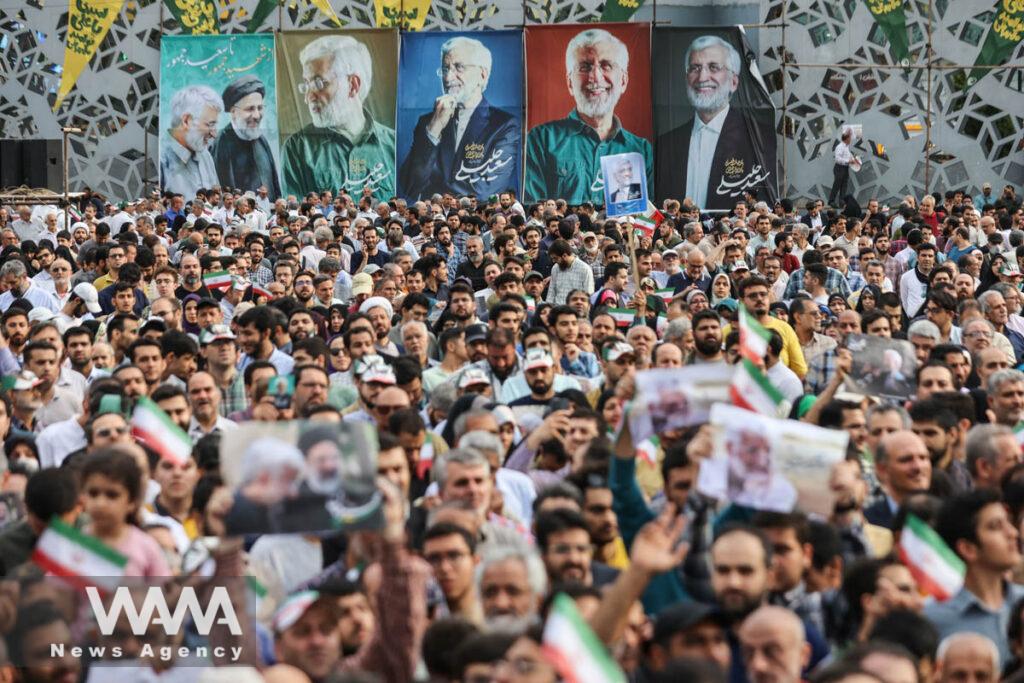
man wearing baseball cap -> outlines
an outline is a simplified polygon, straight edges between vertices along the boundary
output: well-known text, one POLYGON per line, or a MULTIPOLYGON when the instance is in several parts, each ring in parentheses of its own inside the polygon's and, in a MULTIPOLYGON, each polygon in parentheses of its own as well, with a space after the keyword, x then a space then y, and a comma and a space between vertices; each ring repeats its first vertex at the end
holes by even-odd
POLYGON ((96 288, 90 283, 80 283, 72 289, 71 295, 55 316, 58 323, 67 329, 77 326, 84 320, 91 319, 102 310, 96 288))
POLYGON ((220 404, 220 414, 225 417, 234 412, 245 410, 248 406, 243 374, 237 370, 238 348, 235 335, 226 324, 215 324, 200 333, 200 353, 206 361, 206 369, 213 379, 222 396, 220 404))
POLYGON ((554 361, 551 355, 545 348, 532 348, 527 350, 526 357, 523 363, 523 370, 530 393, 514 400, 508 404, 519 422, 524 415, 533 414, 539 417, 543 417, 547 405, 554 396, 554 361))

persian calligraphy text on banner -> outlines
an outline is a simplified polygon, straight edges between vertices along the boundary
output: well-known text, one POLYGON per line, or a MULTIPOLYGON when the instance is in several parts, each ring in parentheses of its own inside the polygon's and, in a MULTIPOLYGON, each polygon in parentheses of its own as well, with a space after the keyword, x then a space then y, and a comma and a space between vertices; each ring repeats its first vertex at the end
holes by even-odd
POLYGON ((73 87, 120 12, 124 0, 74 0, 69 7, 68 28, 63 69, 59 88, 53 109, 57 110, 73 87))

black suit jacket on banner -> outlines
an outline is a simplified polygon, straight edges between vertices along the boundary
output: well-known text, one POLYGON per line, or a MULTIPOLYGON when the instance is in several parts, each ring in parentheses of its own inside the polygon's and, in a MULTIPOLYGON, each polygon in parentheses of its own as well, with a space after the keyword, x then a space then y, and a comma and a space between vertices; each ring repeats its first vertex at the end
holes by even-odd
MULTIPOLYGON (((731 106, 726 116, 713 157, 706 195, 706 205, 702 209, 731 209, 747 190, 753 192, 757 197, 771 202, 776 199, 776 147, 774 130, 764 125, 757 130, 764 156, 758 155, 758 149, 751 137, 747 119, 741 109, 731 106)), ((657 137, 655 149, 655 169, 656 192, 659 203, 667 198, 683 199, 686 191, 689 146, 694 124, 693 119, 657 137)))
POLYGON ((474 110, 457 149, 455 149, 456 120, 454 115, 443 130, 438 144, 434 145, 426 135, 426 129, 433 112, 421 116, 414 131, 412 146, 399 172, 400 194, 410 201, 428 198, 435 193, 450 193, 481 198, 510 189, 518 190, 519 186, 522 132, 520 123, 512 114, 492 106, 484 97, 474 110))

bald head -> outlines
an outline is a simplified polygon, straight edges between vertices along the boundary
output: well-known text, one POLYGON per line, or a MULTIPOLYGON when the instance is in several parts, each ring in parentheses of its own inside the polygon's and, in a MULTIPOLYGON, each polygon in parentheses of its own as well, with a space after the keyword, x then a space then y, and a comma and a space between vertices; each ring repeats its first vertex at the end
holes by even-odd
POLYGON ((938 681, 942 683, 950 683, 964 681, 970 681, 981 683, 998 680, 1000 668, 999 655, 996 645, 988 638, 980 634, 968 632, 960 632, 949 636, 942 641, 937 649, 938 681))
POLYGON ((799 683, 810 656, 810 647, 806 641, 806 632, 802 621, 790 609, 774 606, 763 606, 752 612, 742 624, 738 633, 749 680, 753 683, 799 683))

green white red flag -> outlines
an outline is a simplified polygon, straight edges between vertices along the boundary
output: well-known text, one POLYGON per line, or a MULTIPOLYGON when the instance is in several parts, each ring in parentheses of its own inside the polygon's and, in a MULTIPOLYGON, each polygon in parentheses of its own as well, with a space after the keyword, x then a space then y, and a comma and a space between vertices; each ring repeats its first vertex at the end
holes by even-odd
POLYGON ((232 287, 232 275, 227 271, 215 271, 203 274, 203 282, 207 289, 213 290, 218 289, 223 290, 232 287))
POLYGON ((644 216, 634 216, 630 218, 630 220, 636 230, 648 236, 653 236, 657 225, 653 220, 644 216))
POLYGON ((771 417, 779 417, 780 407, 785 399, 779 390, 774 386, 766 375, 752 362, 747 358, 740 358, 741 362, 736 365, 729 389, 730 398, 732 403, 739 407, 771 417))
POLYGON ((618 327, 628 327, 633 323, 636 316, 636 309, 613 308, 609 308, 607 312, 615 321, 618 327))
POLYGON ((542 650, 566 683, 627 683, 625 675, 609 654, 606 648, 579 613, 573 600, 564 593, 560 593, 555 598, 544 628, 542 650))
POLYGON ((55 517, 37 541, 31 559, 49 574, 71 580, 74 584, 96 586, 103 590, 112 591, 117 587, 118 579, 124 575, 127 557, 96 538, 85 534, 55 517))
POLYGON ((663 222, 664 216, 649 199, 647 202, 647 211, 643 214, 645 218, 649 219, 656 227, 663 222))
POLYGON ((957 594, 963 586, 965 571, 965 564, 943 540, 936 531, 915 515, 909 513, 900 536, 899 557, 908 568, 918 583, 919 587, 940 601, 947 600, 957 594))
POLYGON ((191 439, 158 405, 148 398, 141 397, 137 400, 131 421, 132 436, 144 445, 159 453, 161 457, 179 465, 187 463, 192 451, 191 439))
POLYGON ((767 353, 771 332, 759 323, 750 313, 743 304, 740 304, 738 317, 739 329, 739 354, 743 357, 748 358, 756 364, 764 363, 764 357, 767 353))

